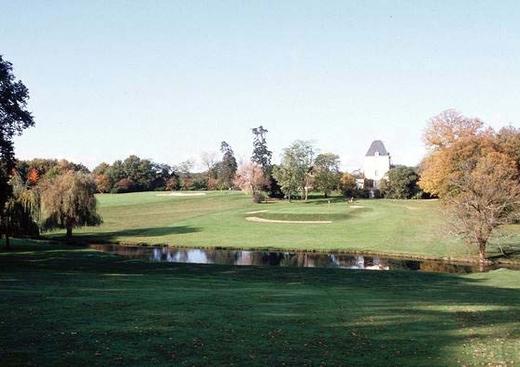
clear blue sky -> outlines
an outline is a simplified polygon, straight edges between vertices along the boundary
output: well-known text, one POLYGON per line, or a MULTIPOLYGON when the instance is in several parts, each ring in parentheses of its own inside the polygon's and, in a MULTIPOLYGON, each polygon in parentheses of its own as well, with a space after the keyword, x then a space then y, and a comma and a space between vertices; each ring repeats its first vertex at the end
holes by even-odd
POLYGON ((111 162, 131 154, 171 164, 200 156, 201 151, 216 151, 222 139, 231 144, 239 158, 248 158, 251 151, 251 128, 262 124, 270 130, 268 140, 277 162, 283 148, 296 139, 314 140, 320 150, 340 154, 343 168, 353 169, 361 165, 362 159, 372 139, 383 139, 395 163, 417 164, 425 151, 420 137, 428 117, 453 106, 469 116, 479 116, 495 127, 520 123, 520 1, 234 1, 230 2, 212 1, 16 1, 0 0, 0 53, 14 64, 16 75, 30 88, 32 109, 37 125, 15 141, 19 158, 56 157, 84 162, 91 167, 102 161, 111 162))

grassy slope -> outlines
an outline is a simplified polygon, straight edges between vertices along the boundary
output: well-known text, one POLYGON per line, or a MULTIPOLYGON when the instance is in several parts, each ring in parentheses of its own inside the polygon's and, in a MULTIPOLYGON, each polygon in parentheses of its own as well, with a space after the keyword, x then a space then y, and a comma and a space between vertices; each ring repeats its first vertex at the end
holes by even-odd
POLYGON ((504 270, 466 276, 405 272, 365 272, 328 269, 299 269, 151 264, 72 247, 24 244, 17 242, 13 253, 0 252, 0 358, 1 366, 36 365, 62 366, 105 365, 282 365, 356 365, 375 366, 386 365, 417 366, 476 365, 513 366, 520 362, 520 272, 504 270))
POLYGON ((164 244, 184 246, 214 246, 248 248, 266 248, 320 250, 350 250, 437 257, 466 258, 473 255, 472 251, 459 241, 446 235, 443 228, 441 215, 436 201, 409 201, 369 200, 359 201, 354 204, 363 208, 351 208, 344 200, 333 200, 330 204, 325 200, 311 200, 307 202, 278 202, 270 204, 255 204, 246 196, 240 193, 213 192, 204 197, 178 197, 158 196, 155 192, 99 196, 99 208, 105 222, 100 228, 86 228, 77 232, 91 240, 105 240, 131 243, 164 244), (267 212, 252 215, 271 219, 322 220, 330 216, 333 224, 301 224, 259 223, 249 222, 244 219, 248 211, 267 210, 267 212))

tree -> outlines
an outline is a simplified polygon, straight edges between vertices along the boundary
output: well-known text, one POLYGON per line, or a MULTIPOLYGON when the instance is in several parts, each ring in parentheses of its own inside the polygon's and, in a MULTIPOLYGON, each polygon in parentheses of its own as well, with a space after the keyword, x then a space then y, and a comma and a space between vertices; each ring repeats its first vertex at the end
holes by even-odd
POLYGON ((194 164, 192 160, 188 160, 181 162, 175 169, 175 171, 179 172, 181 182, 180 187, 184 190, 189 190, 191 186, 192 182, 191 171, 193 167, 194 164))
POLYGON ((96 210, 96 200, 95 196, 96 186, 94 181, 91 175, 80 172, 69 171, 64 174, 48 180, 42 183, 41 194, 41 225, 43 230, 49 230, 57 228, 62 228, 66 229, 66 237, 70 240, 72 236, 72 229, 78 227, 88 225, 100 225, 102 221, 96 210))
POLYGON ((496 137, 499 151, 511 157, 515 162, 516 168, 520 173, 520 128, 516 128, 512 126, 508 126, 499 130, 496 137))
POLYGON ((338 188, 340 179, 339 167, 340 161, 338 155, 330 153, 322 153, 317 156, 314 165, 314 185, 316 189, 324 193, 327 198, 330 192, 338 188))
POLYGON ((314 149, 311 143, 306 141, 297 140, 290 146, 284 149, 281 164, 273 171, 273 175, 281 186, 282 191, 289 200, 299 192, 302 194, 302 198, 306 198, 306 179, 310 169, 312 167, 314 155, 314 149))
POLYGON ((459 112, 453 109, 448 109, 433 117, 429 121, 429 126, 424 135, 424 140, 427 146, 431 148, 443 148, 448 146, 461 139, 477 135, 483 131, 484 124, 479 118, 470 118, 463 115, 459 112))
POLYGON ((267 148, 266 135, 269 131, 261 125, 258 127, 252 129, 253 137, 253 153, 251 159, 252 162, 257 164, 262 167, 264 174, 270 173, 271 165, 272 152, 267 148))
POLYGON ((231 188, 233 186, 233 182, 238 167, 237 162, 235 158, 234 153, 230 145, 224 141, 222 141, 220 150, 223 154, 222 160, 219 166, 218 175, 219 183, 221 187, 227 188, 231 188))
POLYGON ((470 162, 466 164, 462 174, 453 178, 451 183, 455 190, 445 198, 452 225, 455 231, 469 242, 478 245, 479 259, 481 263, 486 263, 486 246, 494 230, 501 225, 512 223, 520 217, 520 187, 518 183, 518 171, 515 166, 515 161, 503 153, 493 152, 478 159, 476 163, 470 162))
POLYGON ((113 187, 113 182, 110 175, 110 164, 103 162, 94 168, 93 172, 94 179, 96 184, 96 188, 97 192, 102 193, 107 193, 111 191, 113 187))
POLYGON ((37 222, 39 213, 39 195, 37 187, 31 185, 23 180, 16 171, 9 182, 12 188, 12 195, 6 203, 5 215, 3 224, 5 235, 6 247, 9 247, 9 236, 19 236, 24 235, 35 236, 39 236, 39 230, 37 222))
POLYGON ((261 190, 266 184, 267 179, 264 175, 262 168, 258 163, 249 162, 242 164, 238 169, 234 181, 234 185, 238 187, 243 191, 249 194, 255 194, 261 190))
POLYGON ((519 183, 520 171, 517 163, 518 156, 515 142, 518 138, 516 129, 503 130, 497 134, 491 129, 487 128, 477 119, 471 119, 452 112, 441 114, 430 121, 425 138, 430 151, 421 164, 421 178, 418 185, 425 191, 439 196, 450 220, 450 226, 455 232, 477 248, 480 262, 485 264, 487 244, 495 229, 502 225, 513 222, 520 214, 520 192, 519 183))
POLYGON ((214 152, 203 152, 201 155, 201 160, 206 169, 206 173, 207 177, 206 181, 206 187, 213 185, 213 180, 217 179, 216 178, 216 170, 215 168, 217 164, 216 153, 214 152))
POLYGON ((96 186, 96 191, 99 193, 106 193, 110 192, 113 187, 112 183, 109 177, 105 174, 96 174, 98 175, 94 175, 94 178, 96 186))
POLYGON ((417 184, 419 178, 414 168, 405 166, 397 166, 390 169, 388 173, 388 179, 384 180, 380 189, 382 193, 386 198, 395 199, 409 199, 415 196, 420 190, 417 184))
POLYGON ((347 172, 346 172, 341 175, 339 186, 342 193, 345 197, 354 197, 356 192, 357 187, 356 182, 356 177, 353 175, 347 172))
POLYGON ((419 185, 424 191, 440 197, 445 196, 451 191, 450 183, 456 176, 461 174, 460 163, 466 160, 473 160, 488 153, 496 150, 494 133, 489 129, 485 129, 480 120, 467 118, 451 110, 448 110, 431 119, 424 138, 430 153, 421 161, 421 167, 419 185), (452 116, 456 115, 457 119, 452 116))
MULTIPOLYGON (((14 146, 13 137, 21 134, 23 130, 34 125, 34 121, 32 115, 27 109, 27 104, 29 97, 29 92, 25 85, 20 81, 16 81, 15 77, 12 72, 12 64, 4 59, 0 54, 0 229, 5 230, 7 226, 4 226, 6 211, 6 203, 12 195, 12 188, 9 182, 16 164, 14 152, 14 146)), ((6 240, 6 248, 8 245, 8 240, 6 240)))
POLYGON ((149 185, 150 189, 155 190, 171 190, 167 188, 169 180, 176 177, 175 173, 170 165, 166 164, 156 163, 152 163, 153 179, 149 185))
POLYGON ((116 193, 125 193, 132 192, 137 190, 137 187, 134 181, 129 178, 124 178, 116 182, 113 186, 113 192, 116 193))
POLYGON ((131 155, 125 159, 122 164, 122 168, 126 178, 130 180, 134 183, 134 189, 137 191, 145 191, 151 189, 151 184, 155 177, 154 167, 151 161, 147 159, 142 159, 134 155, 131 155))

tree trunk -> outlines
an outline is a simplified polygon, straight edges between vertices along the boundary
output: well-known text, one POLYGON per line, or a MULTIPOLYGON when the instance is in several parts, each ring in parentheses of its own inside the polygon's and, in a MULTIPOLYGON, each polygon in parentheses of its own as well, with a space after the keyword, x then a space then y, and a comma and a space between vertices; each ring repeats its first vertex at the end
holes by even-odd
POLYGON ((487 263, 486 256, 486 242, 482 241, 479 241, 479 261, 482 265, 487 263))
POLYGON ((6 230, 5 237, 5 247, 8 251, 10 248, 10 238, 8 233, 6 230))
POLYGON ((72 226, 67 226, 66 231, 66 238, 69 242, 72 238, 72 226))

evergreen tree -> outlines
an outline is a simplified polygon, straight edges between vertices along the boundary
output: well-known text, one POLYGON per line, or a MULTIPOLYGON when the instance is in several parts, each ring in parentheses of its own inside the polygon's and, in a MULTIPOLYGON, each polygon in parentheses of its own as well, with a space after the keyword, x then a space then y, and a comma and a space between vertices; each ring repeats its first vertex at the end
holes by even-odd
POLYGON ((231 188, 233 185, 233 181, 235 177, 238 165, 234 155, 234 153, 230 145, 224 141, 222 141, 220 150, 223 154, 222 160, 219 165, 219 178, 220 186, 226 188, 231 188))
POLYGON ((261 125, 259 127, 251 129, 254 135, 253 142, 253 153, 251 159, 252 162, 257 164, 261 166, 265 174, 271 174, 271 166, 272 152, 267 148, 266 137, 268 130, 261 125))

